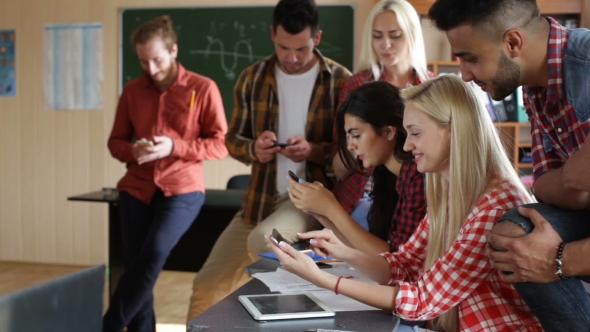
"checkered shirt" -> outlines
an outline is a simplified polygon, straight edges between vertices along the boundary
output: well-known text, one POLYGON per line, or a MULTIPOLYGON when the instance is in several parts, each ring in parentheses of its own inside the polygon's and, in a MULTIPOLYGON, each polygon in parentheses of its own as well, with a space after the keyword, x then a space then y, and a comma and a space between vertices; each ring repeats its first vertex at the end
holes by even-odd
POLYGON ((510 182, 505 181, 481 197, 463 225, 458 236, 449 249, 425 272, 423 267, 426 256, 429 228, 427 215, 408 241, 400 246, 398 252, 381 254, 390 263, 392 276, 389 284, 399 286, 399 291, 395 300, 394 314, 409 320, 431 320, 458 305, 460 331, 542 331, 541 325, 512 285, 502 281, 497 270, 493 269, 485 253, 486 237, 497 220, 509 209, 531 201, 520 193, 510 182))
POLYGON ((590 132, 590 121, 581 122, 576 115, 574 109, 567 100, 564 81, 563 61, 569 37, 568 30, 551 18, 547 18, 551 25, 548 46, 548 83, 547 88, 541 87, 523 87, 523 100, 531 125, 533 174, 535 180, 547 171, 559 168, 581 147, 590 132))
POLYGON ((424 176, 417 169, 416 163, 412 160, 402 164, 396 183, 396 189, 398 193, 398 199, 392 220, 390 236, 390 251, 393 252, 397 251, 399 246, 406 242, 420 223, 426 214, 426 206, 427 208, 425 193, 424 176))

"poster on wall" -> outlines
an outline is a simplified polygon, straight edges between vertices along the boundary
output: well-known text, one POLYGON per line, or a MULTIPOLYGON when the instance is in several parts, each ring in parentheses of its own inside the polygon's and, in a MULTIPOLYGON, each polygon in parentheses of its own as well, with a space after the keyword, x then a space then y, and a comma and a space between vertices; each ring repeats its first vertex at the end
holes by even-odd
POLYGON ((103 108, 103 95, 102 91, 103 73, 103 28, 101 23, 76 23, 74 24, 55 24, 45 25, 44 34, 44 104, 46 110, 94 110, 103 108))
POLYGON ((0 97, 9 96, 16 96, 16 83, 15 60, 15 30, 0 30, 0 97))

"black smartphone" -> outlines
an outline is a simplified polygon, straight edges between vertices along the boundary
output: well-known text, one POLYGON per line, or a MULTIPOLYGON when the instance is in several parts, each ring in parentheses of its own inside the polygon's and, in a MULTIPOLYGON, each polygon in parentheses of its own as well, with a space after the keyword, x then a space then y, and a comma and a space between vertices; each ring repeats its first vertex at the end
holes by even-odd
POLYGON ((278 231, 274 227, 271 234, 271 240, 276 244, 274 245, 279 246, 280 241, 287 242, 278 231))
POLYGON ((278 146, 281 147, 285 147, 294 145, 295 144, 285 143, 274 142, 274 144, 270 147, 274 147, 278 146))
POLYGON ((294 181, 299 182, 300 178, 293 172, 289 170, 288 173, 289 175, 294 181))
POLYGON ((332 268, 332 265, 326 263, 320 262, 316 262, 316 264, 320 269, 331 268, 332 268))

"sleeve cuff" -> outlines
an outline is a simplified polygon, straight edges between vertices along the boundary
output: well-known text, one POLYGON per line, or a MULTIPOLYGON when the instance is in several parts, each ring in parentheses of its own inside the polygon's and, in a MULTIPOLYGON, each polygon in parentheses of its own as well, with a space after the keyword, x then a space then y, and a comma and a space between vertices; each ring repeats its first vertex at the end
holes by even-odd
POLYGON ((255 140, 253 140, 249 143, 248 148, 248 153, 252 161, 256 161, 257 159, 257 158, 254 152, 254 148, 255 140))

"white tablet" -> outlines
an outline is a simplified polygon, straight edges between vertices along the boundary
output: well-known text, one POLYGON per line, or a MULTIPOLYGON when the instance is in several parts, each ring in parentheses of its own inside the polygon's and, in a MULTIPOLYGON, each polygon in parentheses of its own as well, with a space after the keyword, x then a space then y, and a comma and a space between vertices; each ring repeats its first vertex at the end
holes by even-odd
POLYGON ((270 320, 293 319, 305 318, 328 317, 334 316, 335 312, 313 295, 308 293, 302 294, 276 294, 254 295, 242 295, 238 297, 240 302, 252 316, 256 320, 270 320))

